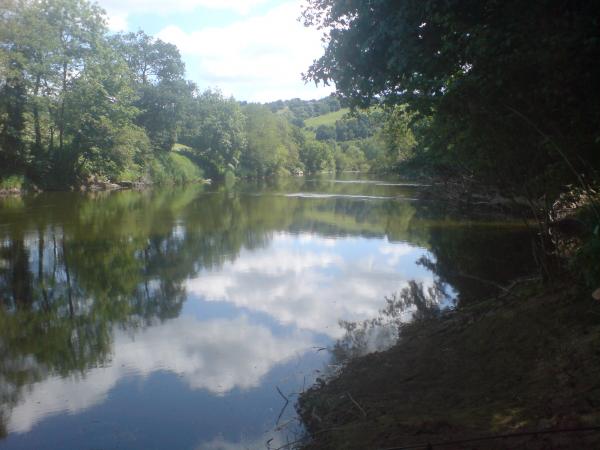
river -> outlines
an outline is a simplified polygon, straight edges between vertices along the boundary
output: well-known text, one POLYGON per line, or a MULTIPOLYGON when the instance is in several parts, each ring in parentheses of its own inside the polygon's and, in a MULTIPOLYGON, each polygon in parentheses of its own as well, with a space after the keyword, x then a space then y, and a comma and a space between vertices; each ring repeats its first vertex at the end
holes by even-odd
MULTIPOLYGON (((302 433, 292 408, 298 394, 331 368, 331 349, 346 333, 340 322, 359 322, 377 317, 387 301, 412 282, 424 292, 434 292, 434 308, 454 308, 495 292, 493 286, 528 272, 531 265, 529 235, 518 223, 486 217, 474 210, 464 214, 441 202, 417 200, 426 186, 391 178, 344 174, 209 186, 195 185, 138 192, 50 193, 0 199, 0 449, 215 449, 276 448, 302 433)), ((363 351, 378 351, 393 343, 394 332, 367 336, 363 351)), ((409 321, 416 307, 408 305, 402 317, 409 321)))

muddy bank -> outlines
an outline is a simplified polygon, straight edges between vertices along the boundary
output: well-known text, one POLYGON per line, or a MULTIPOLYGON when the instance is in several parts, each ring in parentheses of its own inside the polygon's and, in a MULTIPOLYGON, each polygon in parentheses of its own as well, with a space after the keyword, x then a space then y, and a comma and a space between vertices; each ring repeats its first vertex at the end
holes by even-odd
MULTIPOLYGON (((353 360, 336 377, 310 389, 301 396, 297 408, 312 438, 306 449, 376 449, 459 440, 503 433, 600 426, 600 303, 587 292, 565 283, 542 292, 537 284, 521 286, 515 295, 490 300, 438 317, 403 326, 399 343, 386 352, 372 354, 353 360)), ((551 434, 447 446, 442 448, 472 449, 491 448, 563 449, 600 448, 600 432, 551 434)))

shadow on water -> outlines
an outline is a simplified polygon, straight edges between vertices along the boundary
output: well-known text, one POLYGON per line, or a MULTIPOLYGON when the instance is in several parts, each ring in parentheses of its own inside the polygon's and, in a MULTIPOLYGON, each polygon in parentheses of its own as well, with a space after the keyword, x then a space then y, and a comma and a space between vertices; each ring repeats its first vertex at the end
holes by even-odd
POLYGON ((376 317, 359 322, 341 321, 340 325, 344 330, 344 336, 335 342, 331 349, 331 361, 328 367, 331 371, 327 375, 332 376, 347 363, 353 359, 373 352, 386 350, 397 342, 402 325, 415 320, 422 320, 437 317, 445 310, 454 308, 455 303, 453 297, 447 293, 443 284, 438 282, 428 287, 411 279, 405 288, 385 299, 385 306, 376 317))

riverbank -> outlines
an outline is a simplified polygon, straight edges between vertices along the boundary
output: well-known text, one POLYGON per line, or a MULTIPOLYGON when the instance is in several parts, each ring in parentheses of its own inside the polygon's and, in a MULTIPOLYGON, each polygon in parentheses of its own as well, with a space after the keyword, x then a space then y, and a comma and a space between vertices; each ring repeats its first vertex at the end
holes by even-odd
POLYGON ((210 180, 205 179, 202 169, 185 155, 175 152, 156 156, 148 160, 144 166, 133 166, 110 178, 105 176, 89 175, 83 179, 76 179, 61 182, 51 177, 38 183, 33 182, 21 174, 13 174, 0 176, 0 196, 19 195, 32 192, 51 191, 98 191, 128 189, 141 189, 156 185, 172 185, 192 183, 210 183, 210 180))
MULTIPOLYGON (((388 351, 367 355, 349 362, 338 375, 305 392, 299 399, 298 410, 312 439, 306 449, 375 449, 434 443, 516 432, 566 429, 600 426, 600 302, 591 298, 588 290, 578 288, 568 281, 544 290, 535 283, 523 284, 509 296, 491 299, 438 317, 418 321, 402 327, 399 342, 388 351)), ((443 447, 464 449, 497 448, 547 449, 552 448, 599 448, 600 432, 589 433, 550 434, 443 447)))

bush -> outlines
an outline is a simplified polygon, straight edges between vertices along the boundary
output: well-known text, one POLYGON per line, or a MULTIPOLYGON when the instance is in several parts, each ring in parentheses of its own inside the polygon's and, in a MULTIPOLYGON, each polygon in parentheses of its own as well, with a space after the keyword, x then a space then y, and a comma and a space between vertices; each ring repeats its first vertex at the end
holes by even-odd
POLYGON ((157 184, 180 184, 197 181, 203 179, 203 173, 201 169, 189 159, 183 155, 175 153, 169 153, 165 154, 160 154, 155 157, 150 164, 149 171, 151 181, 157 184))
POLYGON ((0 191, 5 190, 22 190, 27 183, 25 177, 22 175, 12 175, 0 178, 0 191))

